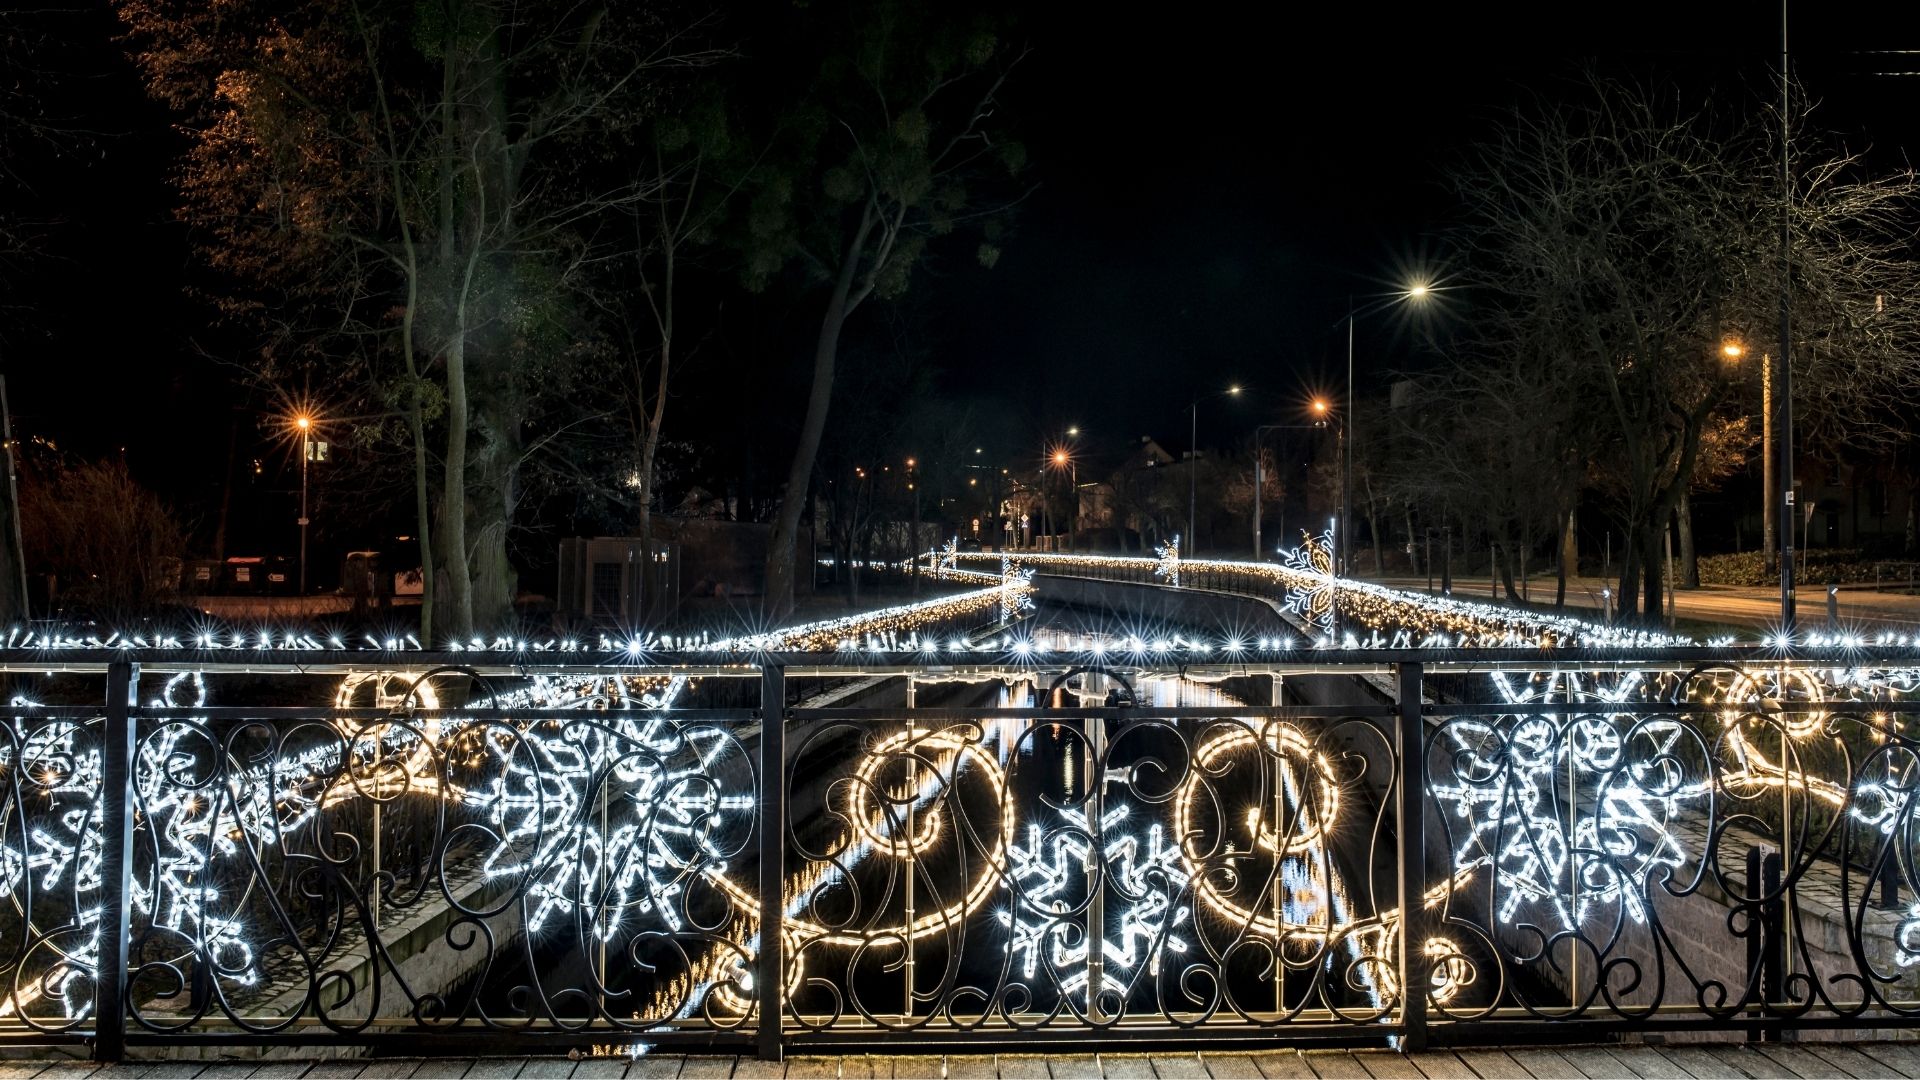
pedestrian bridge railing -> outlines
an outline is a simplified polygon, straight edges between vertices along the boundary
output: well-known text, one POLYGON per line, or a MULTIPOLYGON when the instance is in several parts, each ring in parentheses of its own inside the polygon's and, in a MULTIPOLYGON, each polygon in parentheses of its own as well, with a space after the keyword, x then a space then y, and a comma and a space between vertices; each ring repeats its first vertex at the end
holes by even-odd
POLYGON ((1019 644, 961 655, 789 654, 743 658, 429 655, 204 658, 187 649, 0 653, 19 688, 0 746, 0 1044, 87 1043, 104 1059, 174 1047, 344 1044, 419 1054, 716 1047, 777 1057, 781 1052, 1336 1040, 1468 1043, 1633 1030, 1733 1029, 1761 1039, 1800 1028, 1904 1027, 1920 1022, 1920 742, 1914 734, 1920 656, 1867 651, 1796 658, 1743 649, 1240 652, 1156 643, 1095 651, 1019 644), (1318 680, 1352 704, 1301 706, 1300 680, 1318 680), (1350 677, 1390 675, 1388 699, 1350 677))

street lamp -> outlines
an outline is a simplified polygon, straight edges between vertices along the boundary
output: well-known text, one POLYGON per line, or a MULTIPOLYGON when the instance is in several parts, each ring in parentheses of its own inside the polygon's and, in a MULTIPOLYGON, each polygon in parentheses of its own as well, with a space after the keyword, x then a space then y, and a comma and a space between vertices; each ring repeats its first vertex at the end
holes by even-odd
MULTIPOLYGON (((1324 428, 1325 420, 1310 424, 1270 424, 1257 426, 1253 433, 1254 445, 1255 475, 1252 521, 1254 560, 1260 562, 1263 558, 1262 532, 1264 503, 1262 494, 1264 467, 1261 441, 1263 432, 1270 430, 1315 429, 1324 428)), ((1325 402, 1316 400, 1312 405, 1316 413, 1325 414, 1325 402)))
POLYGON ((1346 576, 1351 573, 1351 552, 1349 543, 1351 507, 1352 450, 1353 440, 1345 428, 1353 421, 1355 404, 1354 355, 1355 324, 1357 317, 1402 302, 1425 303, 1437 289, 1428 283, 1417 282, 1400 291, 1388 294, 1366 310, 1356 310, 1352 294, 1348 295, 1347 330, 1347 379, 1345 412, 1340 429, 1343 443, 1340 509, 1336 540, 1336 576, 1346 576))
POLYGON ((299 592, 302 597, 306 596, 307 576, 307 535, 309 522, 308 503, 308 474, 311 451, 310 441, 313 421, 310 416, 302 414, 294 417, 294 424, 301 437, 301 497, 298 523, 300 531, 299 558, 299 592))
POLYGON ((1197 441, 1197 406, 1202 397, 1236 396, 1241 393, 1242 387, 1235 383, 1223 391, 1194 397, 1191 402, 1190 444, 1188 467, 1190 485, 1189 516, 1186 545, 1183 555, 1197 550, 1196 522, 1198 452, 1197 441))
MULTIPOLYGON (((1064 467, 1069 470, 1071 496, 1068 507, 1069 521, 1069 551, 1077 551, 1077 460, 1064 448, 1058 448, 1052 453, 1051 462, 1056 469, 1064 467)), ((1068 429, 1068 435, 1074 435, 1079 432, 1077 427, 1068 429)))

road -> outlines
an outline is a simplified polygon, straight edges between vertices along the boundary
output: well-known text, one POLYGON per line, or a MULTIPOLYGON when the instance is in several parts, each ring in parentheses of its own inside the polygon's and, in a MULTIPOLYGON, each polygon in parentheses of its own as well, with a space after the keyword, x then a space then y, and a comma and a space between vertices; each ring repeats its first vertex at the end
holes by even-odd
MULTIPOLYGON (((1779 620, 1779 596, 1777 588, 1727 586, 1707 586, 1675 592, 1675 614, 1679 620, 1721 624, 1748 629, 1772 629, 1779 620)), ((1841 585, 1836 598, 1840 624, 1847 628, 1909 632, 1920 630, 1920 596, 1841 585)), ((1618 584, 1597 577, 1569 578, 1567 605, 1599 613, 1604 607, 1603 589, 1618 584)), ((1798 592, 1798 613, 1802 628, 1824 627, 1827 621, 1827 585, 1802 586, 1798 592)), ((1493 601, 1487 581, 1455 578, 1455 596, 1464 600, 1493 601)), ((1545 576, 1532 578, 1528 588, 1536 608, 1550 605, 1555 589, 1555 579, 1545 576)), ((1376 580, 1393 587, 1425 593, 1428 584, 1425 578, 1388 577, 1376 580)))

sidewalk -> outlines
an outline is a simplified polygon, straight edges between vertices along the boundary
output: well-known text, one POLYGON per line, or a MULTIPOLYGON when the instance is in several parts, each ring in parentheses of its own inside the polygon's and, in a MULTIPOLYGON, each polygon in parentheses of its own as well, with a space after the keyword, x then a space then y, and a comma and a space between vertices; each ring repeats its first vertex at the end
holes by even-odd
MULTIPOLYGON (((1778 588, 1713 585, 1675 591, 1675 616, 1682 620, 1722 624, 1749 629, 1769 629, 1778 622, 1780 603, 1778 588)), ((1841 585, 1836 596, 1840 625, 1857 629, 1920 630, 1920 596, 1891 591, 1874 592, 1870 587, 1841 585)), ((1598 614, 1604 607, 1603 589, 1618 587, 1616 582, 1596 577, 1568 578, 1566 605, 1598 614)), ((1821 584, 1802 584, 1797 590, 1797 612, 1802 625, 1826 625, 1828 586, 1821 584)), ((1465 578, 1455 575, 1453 595, 1458 599, 1505 604, 1504 589, 1496 597, 1485 578, 1465 578)), ((1544 611, 1552 606, 1556 585, 1554 576, 1534 576, 1529 580, 1530 607, 1544 611)), ((1427 591, 1427 578, 1392 576, 1373 580, 1392 587, 1417 592, 1427 591)))

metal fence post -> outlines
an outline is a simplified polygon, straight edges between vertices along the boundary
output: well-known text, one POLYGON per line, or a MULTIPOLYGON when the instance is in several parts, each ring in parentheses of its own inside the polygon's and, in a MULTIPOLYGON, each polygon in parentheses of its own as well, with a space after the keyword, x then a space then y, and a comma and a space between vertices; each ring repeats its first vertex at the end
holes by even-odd
MULTIPOLYGON (((1768 851, 1761 860, 1761 895, 1768 897, 1761 905, 1761 919, 1763 928, 1762 983, 1764 1012, 1773 1016, 1776 1008, 1787 1008, 1785 984, 1786 960, 1786 904, 1782 885, 1783 853, 1768 851)), ((1765 1027, 1766 1042, 1782 1042, 1783 1025, 1776 1020, 1765 1027)))
POLYGON ((96 976, 94 1060, 115 1063, 124 1057, 128 998, 127 969, 129 960, 131 871, 134 789, 132 771, 136 734, 130 711, 138 685, 139 664, 120 660, 108 666, 102 749, 102 842, 100 934, 99 958, 96 976))
POLYGON ((1427 938, 1424 898, 1427 882, 1424 816, 1427 775, 1424 750, 1423 671, 1421 663, 1404 662, 1398 665, 1396 744, 1400 778, 1396 802, 1396 830, 1398 841, 1398 895, 1401 908, 1401 928, 1398 963, 1401 992, 1401 1050, 1406 1053, 1426 1048, 1429 964, 1423 949, 1427 938))
POLYGON ((760 904, 759 945, 755 976, 760 1008, 757 1036, 758 1057, 768 1062, 783 1059, 784 985, 784 896, 786 781, 784 754, 786 713, 784 667, 770 663, 762 668, 760 726, 758 844, 760 904))

